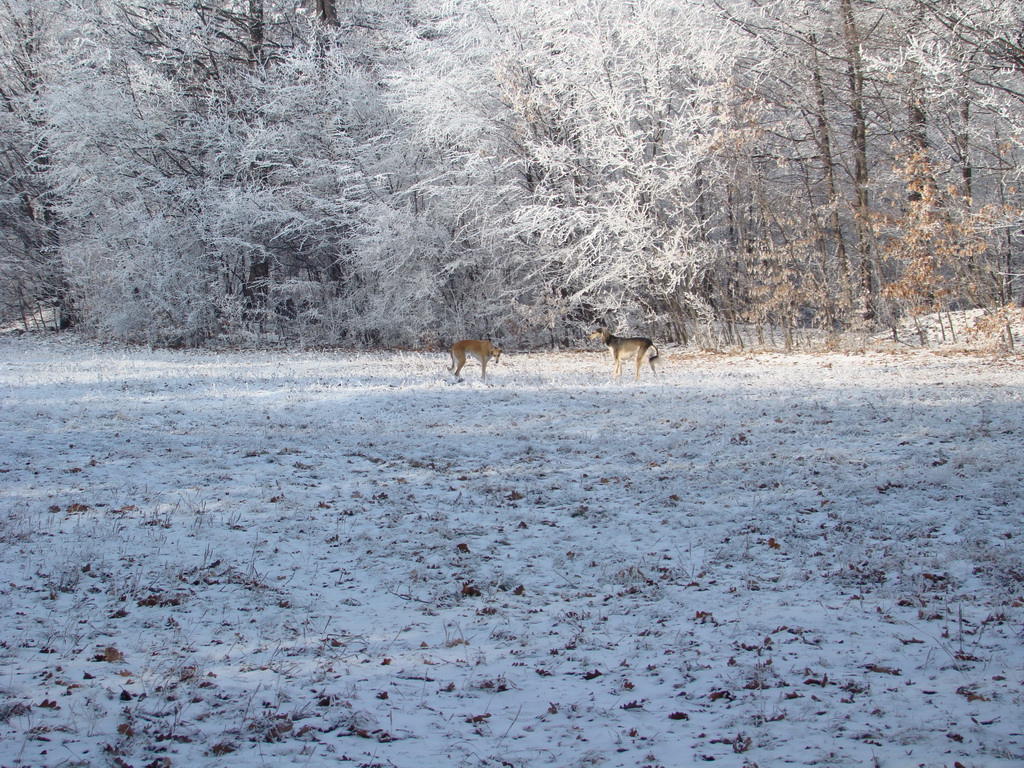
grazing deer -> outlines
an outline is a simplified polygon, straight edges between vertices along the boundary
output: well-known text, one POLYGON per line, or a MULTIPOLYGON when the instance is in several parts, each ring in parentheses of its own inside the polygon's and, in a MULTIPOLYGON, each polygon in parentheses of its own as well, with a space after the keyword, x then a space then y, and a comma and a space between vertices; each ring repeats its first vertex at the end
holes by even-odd
POLYGON ((492 358, 496 364, 502 353, 501 349, 495 346, 488 341, 472 340, 461 340, 453 345, 450 352, 452 364, 448 369, 458 377, 466 361, 467 354, 479 360, 482 366, 482 380, 486 379, 487 364, 492 358))

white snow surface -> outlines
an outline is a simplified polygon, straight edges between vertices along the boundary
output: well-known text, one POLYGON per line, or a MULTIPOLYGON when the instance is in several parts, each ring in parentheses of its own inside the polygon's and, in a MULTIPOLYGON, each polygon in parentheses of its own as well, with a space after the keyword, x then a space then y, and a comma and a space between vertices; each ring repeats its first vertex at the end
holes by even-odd
POLYGON ((613 381, 607 351, 507 352, 484 385, 472 360, 461 383, 447 373, 448 354, 417 352, 187 352, 111 349, 64 337, 6 337, 0 341, 0 760, 3 766, 570 766, 812 765, 1015 766, 1024 762, 1024 500, 1024 364, 1020 358, 909 351, 900 353, 713 355, 668 349, 659 377, 613 381))

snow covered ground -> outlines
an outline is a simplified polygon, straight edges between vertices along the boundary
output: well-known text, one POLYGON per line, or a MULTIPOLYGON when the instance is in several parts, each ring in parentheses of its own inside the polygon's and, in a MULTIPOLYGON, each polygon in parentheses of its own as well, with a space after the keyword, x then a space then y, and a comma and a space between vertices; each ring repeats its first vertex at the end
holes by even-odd
POLYGON ((1024 762, 1024 450, 1024 363, 1020 358, 904 353, 714 356, 669 350, 660 379, 612 382, 607 352, 507 353, 484 386, 472 361, 462 383, 446 374, 447 355, 421 353, 199 353, 107 350, 65 337, 0 339, 0 766, 249 766, 258 765, 447 766, 690 766, 713 760, 728 765, 1011 766, 1024 762))

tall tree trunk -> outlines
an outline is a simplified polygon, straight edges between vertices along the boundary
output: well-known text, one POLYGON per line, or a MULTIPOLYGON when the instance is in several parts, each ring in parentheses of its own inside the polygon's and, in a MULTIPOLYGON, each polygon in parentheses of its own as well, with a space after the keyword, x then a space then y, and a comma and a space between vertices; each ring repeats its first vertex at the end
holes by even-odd
MULTIPOLYGON (((924 174, 929 174, 928 163, 927 117, 923 105, 923 97, 917 88, 912 88, 908 106, 908 137, 912 156, 917 156, 911 158, 924 174)), ((918 202, 923 198, 919 187, 913 185, 908 194, 909 202, 918 202)), ((915 180, 917 184, 931 184, 932 180, 928 178, 915 180)))
POLYGON ((961 99, 960 114, 962 127, 956 138, 956 143, 961 168, 962 192, 970 204, 973 200, 973 167, 971 159, 970 138, 969 132, 971 119, 970 100, 966 95, 961 99))
POLYGON ((263 0, 249 0, 249 31, 251 50, 251 64, 255 67, 262 66, 265 62, 265 23, 264 4, 263 0))
POLYGON ((853 308, 853 296, 849 262, 839 209, 839 196, 835 173, 835 167, 830 137, 826 98, 818 56, 817 41, 812 34, 810 41, 813 60, 813 71, 812 76, 817 109, 816 120, 817 139, 823 170, 829 209, 827 238, 834 242, 836 251, 836 261, 839 269, 840 305, 843 316, 847 315, 853 308))
POLYGON ((865 67, 862 56, 860 32, 854 12, 852 0, 840 0, 843 36, 846 48, 848 81, 850 92, 850 107, 853 124, 851 135, 854 157, 854 192, 853 207, 858 251, 860 259, 860 307, 861 319, 869 325, 876 319, 875 301, 877 289, 870 215, 870 198, 866 107, 864 103, 864 75, 865 67))
POLYGON ((316 0, 316 15, 321 21, 332 26, 338 26, 338 22, 336 0, 316 0))

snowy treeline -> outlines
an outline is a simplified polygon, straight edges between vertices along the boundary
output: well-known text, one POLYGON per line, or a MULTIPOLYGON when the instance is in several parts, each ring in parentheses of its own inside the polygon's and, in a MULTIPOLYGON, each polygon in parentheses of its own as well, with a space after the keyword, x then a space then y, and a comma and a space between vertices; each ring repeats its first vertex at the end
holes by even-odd
POLYGON ((0 0, 0 304, 6 320, 52 316, 102 338, 191 346, 220 335, 280 338, 305 343, 433 345, 466 334, 541 342, 577 338, 580 326, 606 322, 682 341, 729 342, 734 328, 873 328, 944 308, 1002 308, 1021 299, 1022 199, 1019 174, 1024 146, 1024 10, 1018 0, 832 0, 813 4, 769 0, 447 0, 350 0, 165 0, 135 4, 111 0, 0 0))

